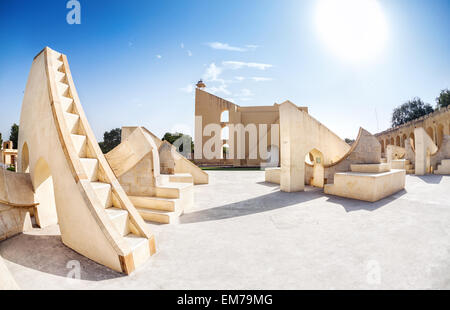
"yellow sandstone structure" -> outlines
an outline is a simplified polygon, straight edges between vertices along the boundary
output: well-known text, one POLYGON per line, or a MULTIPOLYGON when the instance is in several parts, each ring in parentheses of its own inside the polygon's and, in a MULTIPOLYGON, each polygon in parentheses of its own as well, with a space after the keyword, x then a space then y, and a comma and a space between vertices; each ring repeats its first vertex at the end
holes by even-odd
POLYGON ((293 104, 288 101, 280 105, 281 168, 266 169, 266 181, 280 184, 281 191, 292 192, 303 191, 306 184, 323 188, 325 193, 349 198, 374 202, 400 191, 405 187, 405 170, 391 169, 390 164, 381 162, 381 146, 375 137, 365 130, 361 128, 357 139, 351 147, 319 122, 303 111, 299 111, 293 104))
MULTIPOLYGON (((122 143, 104 156, 100 149, 81 105, 65 55, 46 47, 34 58, 26 87, 21 113, 18 151, 13 151, 11 142, 4 142, 1 160, 7 165, 16 165, 17 174, 0 168, 0 241, 32 228, 32 216, 40 227, 59 224, 62 241, 66 246, 98 263, 128 275, 150 258, 156 251, 155 239, 144 220, 163 224, 177 223, 181 215, 194 205, 194 185, 209 183, 209 175, 177 151, 173 145, 160 139, 144 127, 122 127, 122 143)), ((427 173, 450 174, 450 108, 440 110, 432 115, 375 136, 361 128, 356 140, 351 146, 310 115, 307 107, 299 107, 289 101, 265 107, 242 107, 203 91, 206 86, 201 80, 197 85, 195 103, 195 164, 242 167, 255 166, 265 167, 265 177, 267 182, 280 184, 280 190, 286 192, 302 192, 306 185, 322 188, 326 194, 373 202, 389 196, 404 189, 406 172, 422 175, 427 173)), ((0 287, 17 287, 8 274, 0 257, 0 287)))
POLYGON ((193 184, 208 184, 208 174, 200 169, 176 151, 175 147, 165 141, 162 141, 144 127, 122 127, 122 143, 105 155, 108 162, 126 193, 141 215, 145 220, 164 224, 177 223, 180 215, 193 206, 194 201, 193 184))
POLYGON ((16 164, 17 153, 18 153, 17 149, 14 149, 13 142, 11 141, 4 141, 3 144, 1 151, 0 158, 0 164, 2 164, 6 166, 6 167, 15 166, 16 164))
POLYGON ((42 227, 59 223, 62 241, 68 247, 98 263, 117 271, 129 274, 145 262, 156 251, 155 240, 144 221, 128 197, 100 149, 82 108, 72 77, 66 56, 47 47, 34 58, 25 91, 20 120, 18 172, 29 173, 34 194, 34 201, 40 202, 36 207, 36 222, 42 227))
POLYGON ((32 226, 30 215, 35 213, 35 211, 39 204, 35 202, 33 189, 30 177, 30 175, 26 173, 16 173, 0 168, 0 241, 4 240, 22 232, 30 230, 32 226))
POLYGON ((382 132, 375 135, 379 141, 382 147, 382 154, 392 163, 392 167, 398 167, 404 169, 411 174, 423 175, 428 173, 443 174, 450 174, 450 107, 446 107, 438 110, 432 113, 402 125, 382 132))
MULTIPOLYGON (((200 81, 197 85, 195 96, 195 163, 201 165, 212 165, 241 167, 252 166, 278 166, 280 157, 279 140, 279 105, 267 106, 256 106, 242 107, 202 90, 206 85, 200 81), (213 146, 213 154, 209 158, 204 149, 209 149, 208 140, 219 134, 220 147, 217 151, 213 146), (221 130, 220 134, 208 129, 208 125, 219 125, 221 130), (228 152, 221 151, 224 146, 228 152)), ((308 112, 308 107, 295 107, 301 111, 308 112)))

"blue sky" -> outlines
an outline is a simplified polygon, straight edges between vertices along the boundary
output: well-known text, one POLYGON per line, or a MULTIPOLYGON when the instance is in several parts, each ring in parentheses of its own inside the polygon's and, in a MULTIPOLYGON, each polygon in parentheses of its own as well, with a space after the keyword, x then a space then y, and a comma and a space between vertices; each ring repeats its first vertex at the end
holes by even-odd
POLYGON ((433 105, 441 89, 450 88, 450 5, 449 1, 389 0, 379 1, 386 21, 388 35, 383 50, 367 63, 353 62, 338 57, 319 37, 315 21, 317 0, 266 0, 112 1, 81 0, 81 25, 69 25, 66 21, 66 0, 52 1, 0 0, 0 105, 1 109, 0 130, 4 139, 8 137, 11 124, 19 122, 21 103, 32 59, 46 45, 67 55, 78 92, 89 121, 98 139, 102 140, 103 131, 126 125, 143 125, 161 137, 166 131, 181 130, 193 133, 194 113, 194 101, 192 87, 199 78, 204 78, 211 91, 240 105, 269 105, 289 100, 300 106, 308 106, 311 115, 342 137, 354 138, 360 126, 374 133, 389 128, 392 109, 416 95, 433 105))

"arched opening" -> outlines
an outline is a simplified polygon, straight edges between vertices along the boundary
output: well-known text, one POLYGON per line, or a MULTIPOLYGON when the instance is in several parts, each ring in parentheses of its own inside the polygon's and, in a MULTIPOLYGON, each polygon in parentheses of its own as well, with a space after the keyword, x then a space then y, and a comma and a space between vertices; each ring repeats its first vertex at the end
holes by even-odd
POLYGON ((221 135, 221 139, 224 140, 229 140, 229 131, 230 133, 229 127, 224 127, 223 129, 222 127, 221 135))
POLYGON ((229 112, 230 111, 226 110, 221 113, 221 117, 220 121, 226 123, 230 122, 229 121, 229 112))
POLYGON ((415 150, 415 138, 414 133, 411 133, 409 137, 409 139, 410 145, 413 150, 415 150))
POLYGON ((436 143, 439 149, 441 147, 444 135, 444 126, 443 124, 439 124, 437 128, 437 143, 436 143))
POLYGON ((385 146, 386 149, 387 147, 390 143, 389 139, 386 139, 385 146))
POLYGON ((28 147, 26 142, 25 142, 22 148, 21 159, 21 172, 25 173, 29 173, 29 152, 28 147))
POLYGON ((229 156, 230 148, 228 144, 224 144, 222 148, 222 159, 229 159, 229 156))
POLYGON ((380 142, 381 148, 381 153, 384 153, 385 151, 384 141, 382 140, 378 141, 380 142))
POLYGON ((311 185, 316 187, 323 188, 324 186, 324 165, 323 167, 324 158, 322 152, 316 149, 313 149, 308 153, 306 157, 308 158, 311 165, 313 165, 313 172, 312 177, 310 183, 311 185))
POLYGON ((399 147, 401 146, 400 136, 397 136, 396 139, 396 146, 400 146, 399 147))
POLYGON ((42 157, 36 164, 34 168, 33 179, 33 185, 35 193, 35 199, 39 204, 36 208, 35 216, 37 224, 42 228, 50 225, 57 224, 57 216, 55 199, 53 178, 49 167, 46 161, 42 157))
POLYGON ((428 127, 426 130, 426 131, 429 136, 433 141, 434 143, 435 141, 434 136, 434 132, 432 127, 428 127))
POLYGON ((407 135, 405 134, 403 134, 402 139, 401 145, 404 149, 405 148, 405 144, 407 137, 407 135))
POLYGON ((395 145, 393 136, 390 140, 390 145, 395 145))

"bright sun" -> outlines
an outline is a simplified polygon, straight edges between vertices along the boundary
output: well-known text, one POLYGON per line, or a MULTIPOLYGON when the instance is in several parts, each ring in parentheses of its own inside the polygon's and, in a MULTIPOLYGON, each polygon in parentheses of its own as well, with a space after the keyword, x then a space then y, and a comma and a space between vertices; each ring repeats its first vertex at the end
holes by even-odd
POLYGON ((319 0, 316 9, 316 23, 319 34, 324 43, 338 55, 348 61, 357 62, 366 61, 372 59, 381 52, 384 47, 387 37, 387 24, 381 8, 379 4, 376 0, 319 0))

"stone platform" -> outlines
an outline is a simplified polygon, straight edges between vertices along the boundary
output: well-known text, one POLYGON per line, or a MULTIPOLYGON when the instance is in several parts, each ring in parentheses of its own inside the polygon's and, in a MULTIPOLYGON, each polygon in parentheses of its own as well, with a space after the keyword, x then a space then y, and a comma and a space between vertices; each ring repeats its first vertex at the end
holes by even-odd
POLYGON ((277 184, 280 184, 281 168, 277 167, 279 168, 266 168, 265 171, 265 182, 277 184))
POLYGON ((382 163, 383 164, 375 164, 353 165, 351 167, 352 171, 336 173, 334 177, 334 184, 326 184, 324 190, 325 194, 329 194, 349 198, 371 202, 375 202, 402 190, 405 186, 405 179, 406 171, 401 169, 395 169, 386 171, 386 164, 382 163))

